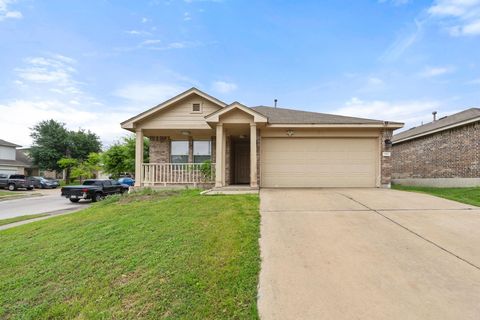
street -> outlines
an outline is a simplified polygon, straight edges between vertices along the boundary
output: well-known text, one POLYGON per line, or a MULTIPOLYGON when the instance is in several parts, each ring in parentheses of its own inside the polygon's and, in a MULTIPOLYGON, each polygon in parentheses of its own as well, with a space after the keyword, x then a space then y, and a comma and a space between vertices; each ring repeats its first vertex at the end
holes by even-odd
POLYGON ((65 210, 66 211, 75 210, 88 207, 90 205, 90 201, 81 201, 78 203, 72 203, 67 199, 60 196, 60 189, 55 189, 51 190, 45 190, 39 191, 44 195, 37 197, 25 198, 10 200, 0 201, 0 220, 20 216, 45 213, 57 212, 65 210))

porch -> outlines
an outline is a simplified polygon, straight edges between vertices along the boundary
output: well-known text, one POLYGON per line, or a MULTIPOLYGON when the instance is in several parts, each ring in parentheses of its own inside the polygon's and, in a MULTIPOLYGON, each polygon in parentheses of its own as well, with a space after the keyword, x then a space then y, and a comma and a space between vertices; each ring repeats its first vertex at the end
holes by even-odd
POLYGON ((258 189, 258 167, 259 139, 256 124, 218 124, 214 130, 203 132, 197 130, 181 131, 138 130, 136 134, 136 186, 161 187, 188 185, 195 187, 213 188, 217 190, 231 186, 258 189), (149 163, 143 162, 144 136, 150 139, 149 163))

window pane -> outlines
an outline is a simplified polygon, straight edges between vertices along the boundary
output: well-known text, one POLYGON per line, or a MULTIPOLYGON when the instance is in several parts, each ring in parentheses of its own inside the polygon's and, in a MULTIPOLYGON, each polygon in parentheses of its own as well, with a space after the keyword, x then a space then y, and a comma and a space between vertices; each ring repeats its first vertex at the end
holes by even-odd
POLYGON ((210 156, 211 154, 211 142, 209 141, 194 141, 193 144, 193 152, 194 156, 203 155, 201 156, 206 156, 206 155, 210 156))
POLYGON ((209 155, 194 155, 194 163, 202 163, 206 161, 211 160, 211 156, 209 155))
POLYGON ((171 155, 171 163, 188 163, 188 155, 171 155))
POLYGON ((189 145, 188 141, 172 141, 171 144, 171 155, 187 155, 188 157, 189 149, 189 145))

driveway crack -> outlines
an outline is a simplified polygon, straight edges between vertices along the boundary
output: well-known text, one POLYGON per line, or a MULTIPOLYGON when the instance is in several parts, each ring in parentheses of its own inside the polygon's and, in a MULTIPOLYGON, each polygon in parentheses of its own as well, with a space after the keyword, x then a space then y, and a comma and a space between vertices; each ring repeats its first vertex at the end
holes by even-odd
POLYGON ((355 199, 343 193, 337 192, 338 194, 343 196, 357 203, 366 208, 370 211, 384 218, 400 227, 421 239, 431 244, 445 252, 475 268, 480 271, 480 267, 456 254, 440 245, 429 239, 423 236, 411 229, 405 226, 391 218, 372 208, 371 208, 355 199))

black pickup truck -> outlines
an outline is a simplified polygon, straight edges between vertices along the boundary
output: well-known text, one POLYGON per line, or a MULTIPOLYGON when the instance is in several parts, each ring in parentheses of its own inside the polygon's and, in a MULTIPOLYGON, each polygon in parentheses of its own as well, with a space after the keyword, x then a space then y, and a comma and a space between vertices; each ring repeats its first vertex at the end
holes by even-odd
POLYGON ((13 191, 21 188, 29 190, 32 190, 34 187, 33 183, 26 178, 25 175, 17 174, 6 175, 4 174, 0 174, 0 188, 8 188, 8 190, 13 191))
POLYGON ((66 186, 61 188, 61 196, 63 196, 75 203, 82 199, 90 199, 94 202, 100 201, 109 195, 116 194, 122 194, 128 191, 129 187, 128 185, 124 185, 115 180, 109 180, 89 179, 84 181, 82 185, 70 186, 66 186))

